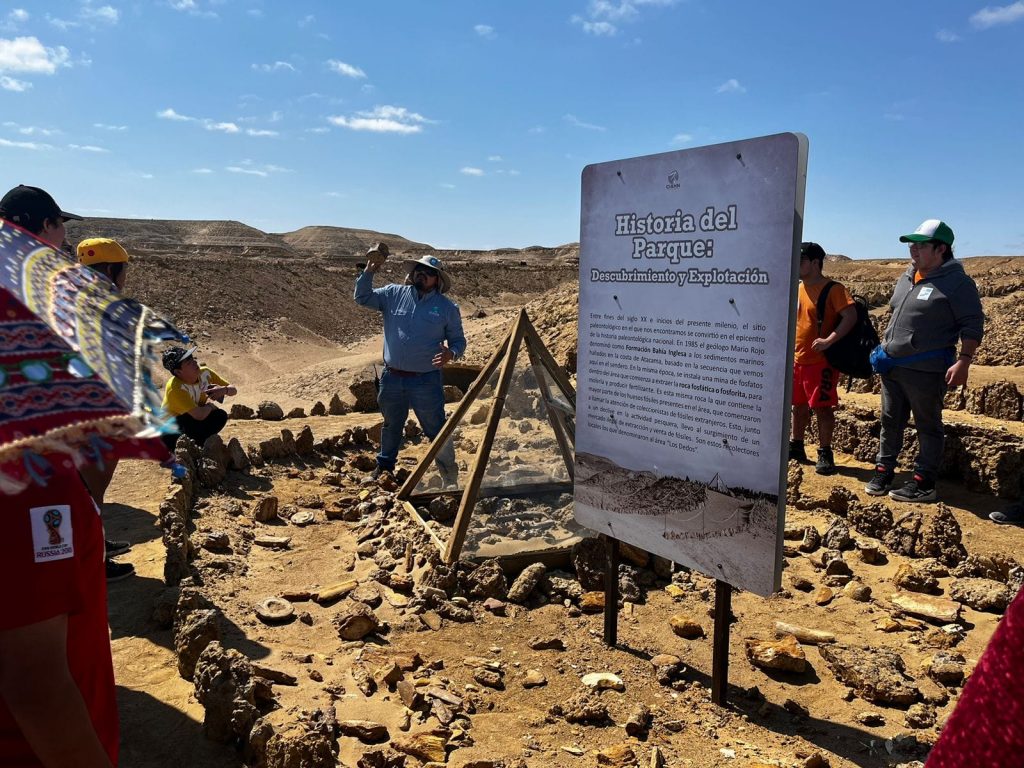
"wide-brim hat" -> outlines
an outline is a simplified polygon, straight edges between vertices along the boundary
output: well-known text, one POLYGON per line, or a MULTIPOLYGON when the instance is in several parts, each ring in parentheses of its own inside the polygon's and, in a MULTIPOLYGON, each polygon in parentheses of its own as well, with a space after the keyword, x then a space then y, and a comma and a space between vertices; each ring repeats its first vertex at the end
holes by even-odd
POLYGON ((411 272, 417 266, 425 266, 437 272, 440 279, 440 291, 442 294, 446 293, 450 290, 452 282, 449 273, 445 270, 441 261, 437 256, 425 255, 418 260, 408 259, 403 262, 403 266, 407 271, 406 284, 412 284, 411 272))

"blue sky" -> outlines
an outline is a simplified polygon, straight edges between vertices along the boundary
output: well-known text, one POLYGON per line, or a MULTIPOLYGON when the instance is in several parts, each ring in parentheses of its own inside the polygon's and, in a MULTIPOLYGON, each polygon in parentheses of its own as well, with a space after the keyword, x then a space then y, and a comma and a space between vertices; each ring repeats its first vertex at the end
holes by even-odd
POLYGON ((684 0, 547 0, 543 2, 376 2, 236 0, 62 0, 0 2, 0 186, 29 183, 48 188, 66 209, 94 216, 236 219, 270 232, 317 224, 377 229, 446 248, 551 246, 579 239, 580 170, 593 163, 787 131, 802 131, 811 139, 804 237, 856 258, 905 256, 897 237, 927 218, 944 218, 957 232, 958 255, 1024 254, 1024 65, 1024 0, 998 6, 945 0, 847 3, 684 0))

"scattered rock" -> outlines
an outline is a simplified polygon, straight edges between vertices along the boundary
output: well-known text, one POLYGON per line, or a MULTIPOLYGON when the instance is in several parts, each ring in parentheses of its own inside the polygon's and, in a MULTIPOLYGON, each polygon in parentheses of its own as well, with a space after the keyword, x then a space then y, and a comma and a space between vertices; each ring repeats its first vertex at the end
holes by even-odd
POLYGON ((936 714, 935 707, 926 703, 918 703, 910 706, 907 712, 905 721, 908 727, 917 729, 930 728, 936 723, 936 714))
POLYGON ((643 704, 638 704, 631 712, 624 726, 627 735, 637 738, 643 736, 649 729, 652 717, 649 708, 643 704))
POLYGON ((866 602, 871 599, 872 591, 871 587, 858 581, 851 581, 843 588, 843 593, 852 600, 859 602, 866 602))
POLYGON ((601 750, 596 753, 597 761, 599 765, 603 765, 612 766, 616 768, 626 768, 635 764, 637 759, 632 747, 627 743, 621 743, 601 750))
POLYGON ((467 590, 471 597, 479 599, 494 598, 503 600, 507 598, 508 588, 504 573, 498 560, 492 559, 483 562, 466 577, 467 590))
POLYGON ((552 715, 564 717, 567 722, 581 724, 598 724, 606 722, 609 718, 608 706, 588 690, 582 690, 571 697, 563 704, 556 704, 551 707, 550 711, 552 715))
POLYGON ((950 651, 942 650, 925 660, 922 666, 928 676, 943 685, 958 686, 964 681, 966 661, 962 654, 950 651))
POLYGON ((253 543, 262 547, 274 549, 286 549, 290 545, 291 537, 285 536, 280 536, 265 534, 260 534, 254 537, 253 543))
POLYGON ((279 501, 277 497, 271 495, 259 499, 253 506, 251 515, 253 520, 260 522, 268 522, 277 519, 278 515, 278 507, 279 501))
POLYGON ((799 546, 800 551, 807 553, 811 553, 817 550, 821 545, 821 537, 816 527, 808 525, 805 529, 803 538, 799 546))
POLYGON ((1010 587, 1000 582, 984 578, 961 578, 954 581, 949 593, 953 600, 968 606, 975 610, 996 613, 1004 613, 1014 595, 1010 587))
POLYGON ((819 646, 818 651, 838 680, 853 689, 857 695, 867 701, 900 706, 906 706, 914 702, 918 695, 918 689, 905 673, 905 665, 901 656, 894 650, 876 647, 858 648, 837 644, 819 646))
POLYGON ((380 628, 379 621, 370 607, 360 602, 351 601, 344 604, 332 620, 340 638, 344 640, 360 640, 370 633, 375 632, 380 628))
POLYGON ((271 597, 262 601, 255 606, 255 612, 262 621, 272 624, 282 623, 290 620, 295 616, 295 612, 294 608, 290 602, 281 598, 275 597, 271 597))
POLYGON ((225 744, 238 739, 247 740, 259 713, 256 703, 257 694, 268 685, 254 673, 250 662, 239 652, 233 649, 224 649, 217 640, 207 645, 196 662, 193 678, 197 700, 204 706, 204 729, 208 738, 225 744))
POLYGON ((933 593, 938 591, 938 580, 926 572, 908 563, 901 563, 891 581, 897 588, 911 592, 926 593, 933 593))
POLYGON ((342 401, 337 393, 335 393, 330 400, 328 407, 328 413, 331 415, 344 415, 350 412, 349 407, 342 401))
POLYGON ((232 437, 227 444, 228 462, 228 468, 240 471, 245 469, 250 466, 251 462, 245 450, 237 438, 232 437))
POLYGON ((834 592, 829 586, 823 586, 817 590, 814 597, 814 601, 817 605, 822 606, 828 605, 834 599, 834 592))
POLYGON ((372 379, 364 379, 351 384, 349 389, 355 400, 353 410, 366 413, 378 411, 376 384, 372 379))
POLYGON ((777 641, 761 641, 749 638, 745 641, 746 653, 751 663, 763 669, 776 670, 788 672, 801 673, 805 671, 807 667, 806 656, 796 637, 792 635, 788 635, 777 641))
POLYGON ((391 743, 392 748, 404 754, 410 755, 425 762, 445 763, 447 759, 446 752, 448 741, 446 736, 430 733, 422 733, 394 739, 391 743))
POLYGON ((839 520, 834 520, 822 538, 822 542, 825 547, 829 549, 842 551, 853 547, 853 540, 850 534, 849 527, 843 522, 839 520))
POLYGON ((830 632, 806 628, 798 625, 779 621, 775 622, 775 632, 777 637, 784 637, 791 634, 798 642, 813 645, 817 645, 825 643, 832 643, 836 641, 835 635, 830 632))
POLYGON ((255 414, 252 408, 249 407, 240 403, 233 403, 229 413, 229 418, 239 420, 248 420, 253 418, 255 414))
POLYGON ((675 635, 685 639, 697 639, 705 636, 705 630, 698 622, 691 617, 685 614, 679 614, 672 616, 669 623, 675 635))
POLYGON ((534 650, 553 650, 564 651, 566 648, 563 638, 556 636, 547 636, 543 637, 535 637, 528 641, 528 647, 534 650))
POLYGON ((508 590, 508 601, 515 603, 524 604, 531 594, 544 577, 547 569, 543 563, 535 563, 526 567, 519 575, 508 590))
POLYGON ((267 421, 278 421, 284 419, 284 412, 280 405, 272 401, 263 401, 258 405, 256 413, 258 418, 267 421))
POLYGON ((605 593, 601 591, 584 592, 580 599, 579 607, 581 611, 585 613, 595 613, 602 612, 605 607, 605 593))
POLYGON ((605 574, 607 570, 607 560, 606 547, 603 541, 597 538, 588 538, 580 541, 572 548, 571 557, 580 584, 585 591, 602 591, 602 596, 605 586, 605 574))
POLYGON ((316 417, 321 417, 327 415, 327 410, 325 405, 321 401, 317 401, 313 406, 310 411, 310 415, 316 417))
POLYGON ((366 743, 378 743, 387 741, 390 737, 387 727, 382 724, 370 721, 360 720, 346 720, 337 722, 337 730, 342 735, 356 738, 360 741, 366 743))
POLYGON ((179 618, 175 621, 174 646, 179 674, 186 680, 193 680, 198 659, 208 645, 221 639, 219 613, 216 609, 206 608, 192 610, 182 614, 180 608, 181 604, 179 601, 179 618))
POLYGON ((301 456, 306 456, 312 454, 315 449, 315 439, 311 428, 307 425, 301 429, 299 434, 295 441, 295 452, 301 456))
POLYGON ((583 676, 581 680, 585 687, 598 691, 609 689, 619 691, 625 691, 625 685, 621 678, 612 673, 606 672, 594 672, 583 676))
POLYGON ((530 688, 539 687, 547 685, 547 680, 546 676, 536 669, 527 669, 522 682, 522 686, 525 688, 530 688))
POLYGON ((905 613, 945 624, 957 622, 960 617, 961 605, 951 600, 909 592, 901 592, 894 593, 890 598, 891 603, 905 613))

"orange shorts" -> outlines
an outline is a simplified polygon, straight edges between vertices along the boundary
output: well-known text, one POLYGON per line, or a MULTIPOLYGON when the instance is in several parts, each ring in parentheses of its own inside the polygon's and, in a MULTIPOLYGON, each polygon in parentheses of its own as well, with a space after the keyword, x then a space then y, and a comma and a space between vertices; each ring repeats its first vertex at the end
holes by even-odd
POLYGON ((840 374, 837 370, 825 363, 807 365, 795 363, 794 368, 792 405, 797 406, 806 405, 812 408, 836 408, 839 403, 838 387, 840 374))

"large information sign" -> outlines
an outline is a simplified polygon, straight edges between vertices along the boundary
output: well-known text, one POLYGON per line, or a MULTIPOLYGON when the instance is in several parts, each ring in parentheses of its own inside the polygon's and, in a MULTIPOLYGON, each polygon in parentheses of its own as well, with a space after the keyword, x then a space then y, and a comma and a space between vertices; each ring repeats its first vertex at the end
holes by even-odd
POLYGON ((798 250, 801 236, 807 153, 807 137, 791 133, 588 166, 582 176, 575 516, 584 525, 743 589, 766 595, 778 588, 781 574, 786 445, 794 331, 798 250))

